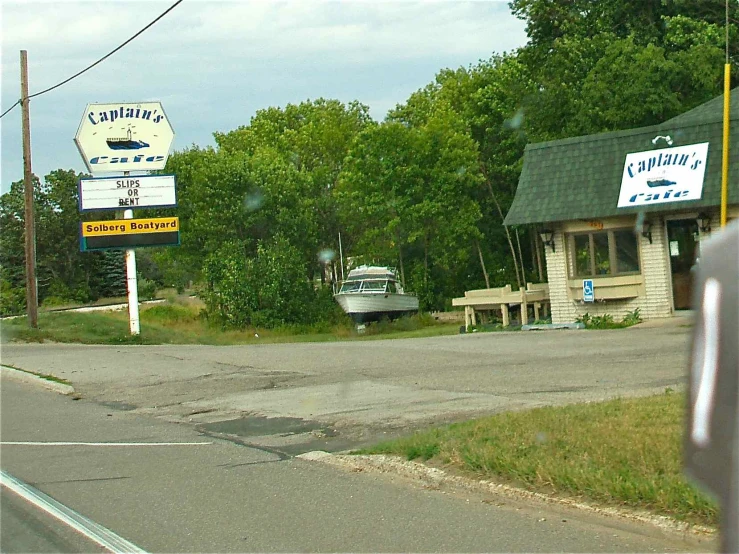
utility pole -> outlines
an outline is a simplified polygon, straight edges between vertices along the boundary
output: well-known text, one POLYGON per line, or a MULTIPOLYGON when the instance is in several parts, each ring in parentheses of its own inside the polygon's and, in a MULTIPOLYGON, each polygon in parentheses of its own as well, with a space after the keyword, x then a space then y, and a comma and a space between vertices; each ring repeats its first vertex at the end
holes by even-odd
POLYGON ((27 50, 20 50, 21 79, 21 97, 20 101, 22 112, 22 146, 23 150, 25 207, 24 213, 25 225, 25 257, 26 279, 26 298, 28 321, 32 328, 38 328, 38 304, 36 270, 36 248, 34 210, 34 192, 31 159, 30 126, 30 117, 28 91, 28 81, 27 50))
POLYGON ((725 7, 725 54, 724 77, 723 127, 722 156, 722 178, 721 195, 720 224, 722 228, 726 226, 727 222, 727 211, 728 197, 729 175, 730 121, 730 79, 731 67, 729 55, 729 0, 726 0, 725 7))

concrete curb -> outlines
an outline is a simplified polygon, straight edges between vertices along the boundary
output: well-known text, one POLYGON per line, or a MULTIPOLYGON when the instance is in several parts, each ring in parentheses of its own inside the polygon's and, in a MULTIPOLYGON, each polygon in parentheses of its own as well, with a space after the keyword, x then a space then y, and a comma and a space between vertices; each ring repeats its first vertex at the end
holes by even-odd
POLYGON ((333 454, 322 451, 312 451, 296 457, 304 460, 322 463, 350 471, 372 471, 378 473, 397 475, 415 481, 422 486, 429 488, 440 488, 444 486, 465 489, 474 492, 490 493, 521 501, 534 501, 566 508, 575 509, 590 513, 653 526, 670 533, 677 533, 697 538, 711 538, 717 534, 717 530, 713 528, 685 523, 666 516, 658 516, 645 512, 621 510, 613 507, 602 507, 589 504, 576 500, 551 496, 489 481, 472 479, 451 475, 443 470, 393 456, 381 455, 357 455, 333 454))
POLYGON ((17 381, 40 385, 48 389, 63 395, 69 395, 75 392, 74 388, 70 385, 49 380, 38 374, 31 372, 17 369, 6 366, 0 366, 0 374, 3 379, 9 379, 17 381))

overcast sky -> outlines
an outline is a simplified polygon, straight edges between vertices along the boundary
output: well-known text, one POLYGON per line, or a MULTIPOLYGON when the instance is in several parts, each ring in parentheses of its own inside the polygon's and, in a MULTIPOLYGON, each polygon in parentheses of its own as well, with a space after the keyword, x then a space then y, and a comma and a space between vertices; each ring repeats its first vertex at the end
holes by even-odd
MULTIPOLYGON (((382 120, 389 109, 406 100, 409 94, 430 82, 441 68, 466 66, 525 44, 524 23, 511 15, 506 1, 344 1, 296 0, 285 2, 262 0, 238 1, 186 0, 120 52, 71 82, 31 101, 32 157, 34 173, 42 176, 57 168, 82 170, 86 169, 73 141, 86 104, 160 100, 176 133, 173 149, 213 144, 212 133, 246 125, 257 110, 321 97, 366 103, 375 119, 382 120)), ((19 50, 28 50, 30 94, 64 80, 119 45, 175 2, 150 1, 55 2, 1 0, 2 64, 2 112, 20 97, 19 50)), ((7 191, 11 182, 22 178, 20 111, 17 107, 2 119, 2 193, 7 191)))

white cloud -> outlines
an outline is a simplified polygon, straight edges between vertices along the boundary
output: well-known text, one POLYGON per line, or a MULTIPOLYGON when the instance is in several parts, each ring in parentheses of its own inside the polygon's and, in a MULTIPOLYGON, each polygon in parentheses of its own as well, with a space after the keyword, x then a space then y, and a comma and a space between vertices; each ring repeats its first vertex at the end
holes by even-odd
MULTIPOLYGON (((154 26, 115 55, 67 85, 31 101, 35 172, 44 173, 59 166, 83 168, 72 139, 86 102, 139 101, 148 97, 161 99, 178 134, 175 147, 210 142, 213 130, 227 130, 246 123, 257 109, 321 96, 366 102, 378 119, 412 92, 430 82, 441 68, 472 64, 495 53, 513 49, 525 43, 524 24, 511 16, 504 1, 393 2, 296 0, 287 2, 253 0, 228 2, 185 0, 154 26)), ((7 109, 18 97, 19 49, 28 49, 31 93, 68 78, 121 43, 169 7, 174 2, 131 2, 111 0, 104 2, 2 2, 2 105, 7 109)), ((18 117, 12 113, 2 119, 2 187, 20 176, 18 117)))

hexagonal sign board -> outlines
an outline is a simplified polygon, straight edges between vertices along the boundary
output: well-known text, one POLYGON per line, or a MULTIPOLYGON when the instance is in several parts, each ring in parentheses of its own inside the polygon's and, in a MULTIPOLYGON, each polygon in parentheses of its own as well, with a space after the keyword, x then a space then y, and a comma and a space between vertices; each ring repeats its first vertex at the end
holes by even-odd
POLYGON ((143 102, 141 103, 88 104, 83 116, 75 137, 75 142, 88 169, 92 174, 117 172, 159 170, 164 169, 174 136, 174 132, 160 102, 143 102))

